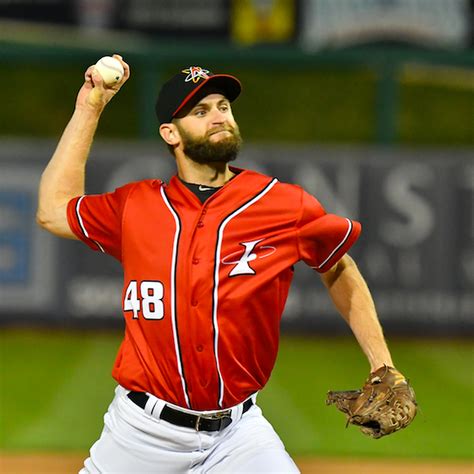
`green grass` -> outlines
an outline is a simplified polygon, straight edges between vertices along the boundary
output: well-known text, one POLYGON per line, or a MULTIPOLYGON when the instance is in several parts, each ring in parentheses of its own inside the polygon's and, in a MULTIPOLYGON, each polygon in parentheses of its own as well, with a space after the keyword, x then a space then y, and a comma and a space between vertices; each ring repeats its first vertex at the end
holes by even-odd
POLYGON ((2 423, 0 437, 0 446, 5 449, 26 449, 30 450, 53 449, 75 450, 84 448, 100 434, 102 418, 112 397, 114 382, 110 376, 110 369, 119 341, 118 335, 113 333, 83 333, 16 331, 3 333, 1 339, 1 384, 0 407, 2 415, 2 423))
MULTIPOLYGON (((378 440, 367 439, 354 427, 345 428, 344 416, 333 407, 324 406, 325 393, 329 389, 347 389, 359 387, 367 375, 368 366, 355 341, 350 338, 309 338, 283 337, 276 367, 269 384, 259 396, 259 403, 292 454, 296 456, 309 455, 355 457, 387 457, 464 459, 472 457, 474 381, 472 375, 473 341, 421 340, 392 340, 390 346, 397 366, 413 381, 421 411, 410 428, 378 440)), ((0 336, 0 429, 0 449, 4 451, 41 450, 86 451, 96 439, 102 428, 102 418, 112 397, 115 383, 109 374, 121 337, 118 332, 83 332, 16 330, 4 330, 0 336)))
POLYGON ((439 341, 425 340, 393 341, 390 346, 397 367, 410 378, 415 389, 420 409, 416 419, 410 427, 391 436, 376 440, 365 437, 354 427, 344 428, 344 416, 333 407, 325 407, 325 394, 328 389, 348 389, 357 388, 366 375, 368 367, 355 341, 348 339, 319 340, 303 339, 284 339, 279 359, 271 381, 260 397, 266 414, 282 437, 289 451, 300 455, 375 456, 422 458, 467 458, 472 456, 472 444, 474 440, 473 421, 474 381, 472 376, 473 354, 473 344, 463 341, 439 341))

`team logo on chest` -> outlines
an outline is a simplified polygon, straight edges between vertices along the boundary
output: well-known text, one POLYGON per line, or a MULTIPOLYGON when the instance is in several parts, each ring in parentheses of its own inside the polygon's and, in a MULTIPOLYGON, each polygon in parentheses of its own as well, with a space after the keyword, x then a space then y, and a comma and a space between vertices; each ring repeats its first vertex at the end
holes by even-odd
POLYGON ((229 254, 221 260, 224 265, 235 265, 233 269, 230 271, 229 276, 246 275, 255 275, 256 271, 250 266, 250 262, 259 259, 267 257, 273 254, 276 250, 274 246, 258 245, 265 239, 261 239, 253 241, 238 243, 245 249, 229 254))

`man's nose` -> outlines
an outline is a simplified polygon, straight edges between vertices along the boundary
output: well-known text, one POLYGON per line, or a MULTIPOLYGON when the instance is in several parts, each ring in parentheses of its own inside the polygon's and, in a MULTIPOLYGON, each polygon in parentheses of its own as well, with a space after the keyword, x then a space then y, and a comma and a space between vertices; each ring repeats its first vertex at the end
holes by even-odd
POLYGON ((226 115, 217 108, 211 110, 211 120, 213 124, 221 124, 225 122, 226 120, 226 115))

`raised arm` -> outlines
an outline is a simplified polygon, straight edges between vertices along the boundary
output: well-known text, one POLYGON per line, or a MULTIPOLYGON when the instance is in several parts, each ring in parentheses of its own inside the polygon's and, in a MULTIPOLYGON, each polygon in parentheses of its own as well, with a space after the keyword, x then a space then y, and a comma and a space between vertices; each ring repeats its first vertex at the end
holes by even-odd
POLYGON ((322 280, 328 291, 336 307, 343 317, 347 321, 359 344, 367 357, 371 367, 372 372, 384 365, 393 366, 391 356, 384 338, 382 329, 378 319, 374 303, 369 290, 353 259, 347 254, 327 272, 321 275, 322 280))
POLYGON ((106 86, 94 66, 90 66, 85 73, 85 81, 77 96, 74 113, 64 131, 53 155, 42 175, 39 188, 38 208, 36 218, 39 225, 52 233, 61 237, 77 239, 68 226, 66 211, 69 200, 84 193, 85 173, 85 168, 93 138, 102 112, 107 104, 118 91, 130 75, 129 67, 118 54, 113 56, 120 61, 124 68, 124 76, 120 82, 112 86, 106 86))

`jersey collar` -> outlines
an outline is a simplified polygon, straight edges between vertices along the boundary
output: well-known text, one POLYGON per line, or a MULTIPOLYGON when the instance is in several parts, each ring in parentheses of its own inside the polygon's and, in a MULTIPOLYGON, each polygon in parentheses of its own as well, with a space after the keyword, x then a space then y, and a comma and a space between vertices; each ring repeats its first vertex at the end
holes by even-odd
POLYGON ((237 174, 202 204, 197 196, 175 175, 171 179, 169 183, 166 187, 166 192, 169 198, 177 204, 188 206, 199 209, 204 206, 221 210, 230 210, 236 205, 254 195, 256 191, 265 186, 270 182, 272 178, 254 171, 231 167, 230 170, 237 174))

